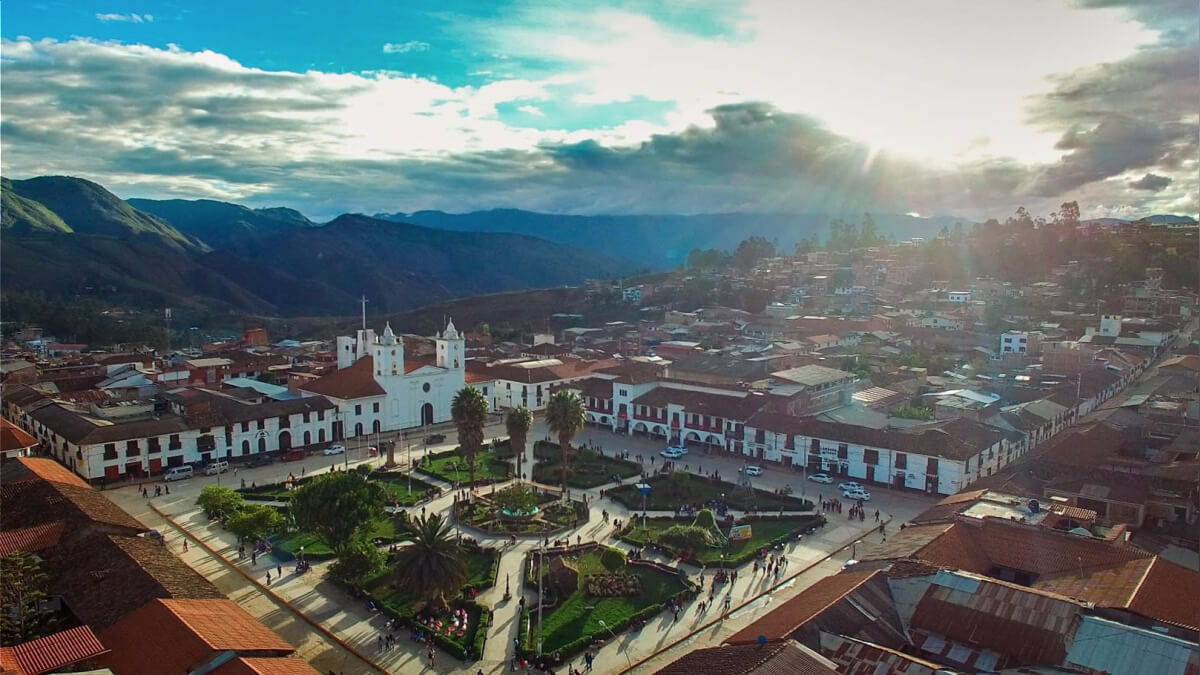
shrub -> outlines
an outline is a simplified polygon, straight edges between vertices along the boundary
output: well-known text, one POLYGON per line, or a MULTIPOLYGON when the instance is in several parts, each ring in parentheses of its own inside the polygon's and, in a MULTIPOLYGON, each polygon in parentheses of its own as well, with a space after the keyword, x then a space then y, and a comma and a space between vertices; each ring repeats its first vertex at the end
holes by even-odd
POLYGON ((330 572, 334 578, 356 587, 360 586, 363 580, 379 571, 385 564, 386 554, 364 537, 359 537, 347 544, 346 549, 332 566, 330 572))
POLYGON ((611 572, 615 572, 625 567, 627 563, 626 555, 622 550, 606 547, 600 552, 600 562, 605 568, 611 572))
POLYGON ((197 500, 197 505, 201 507, 209 518, 221 518, 231 515, 241 509, 243 504, 243 497, 232 489, 224 486, 209 485, 203 488, 197 500))

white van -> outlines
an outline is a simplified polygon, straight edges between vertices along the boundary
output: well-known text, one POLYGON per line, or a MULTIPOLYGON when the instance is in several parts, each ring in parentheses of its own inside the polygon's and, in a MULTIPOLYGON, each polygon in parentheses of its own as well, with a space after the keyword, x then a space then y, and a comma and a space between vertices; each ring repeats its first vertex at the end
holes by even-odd
POLYGON ((205 472, 206 475, 211 476, 228 471, 230 462, 222 460, 223 461, 215 461, 211 463, 206 467, 205 472))
POLYGON ((193 467, 189 465, 170 467, 163 477, 163 481, 167 482, 189 478, 193 476, 193 467))

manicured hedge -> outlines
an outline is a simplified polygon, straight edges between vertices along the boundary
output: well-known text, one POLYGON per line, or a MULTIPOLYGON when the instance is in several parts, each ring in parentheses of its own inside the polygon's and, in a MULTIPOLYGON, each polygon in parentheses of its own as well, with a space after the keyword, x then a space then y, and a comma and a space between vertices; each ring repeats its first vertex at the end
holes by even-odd
MULTIPOLYGON (((747 488, 730 483, 688 473, 675 472, 651 477, 646 481, 651 487, 646 504, 646 510, 674 510, 684 503, 702 505, 714 500, 720 500, 723 494, 725 503, 733 509, 746 510, 753 507, 761 511, 777 511, 782 508, 788 510, 807 510, 813 506, 810 501, 796 497, 780 495, 758 489, 747 492, 747 488)), ((606 490, 606 495, 632 511, 640 511, 642 507, 642 498, 634 484, 626 484, 606 490)))
MULTIPOLYGON (((694 559, 707 567, 737 567, 751 561, 761 549, 774 547, 795 539, 796 535, 811 526, 825 520, 820 516, 763 516, 755 515, 739 519, 735 524, 776 523, 783 521, 795 521, 794 527, 788 527, 785 533, 762 539, 756 533, 748 541, 732 542, 724 549, 726 553, 723 564, 720 555, 721 549, 710 549, 694 559)), ((617 535, 619 539, 633 545, 664 551, 672 555, 679 555, 678 551, 659 546, 646 538, 635 534, 641 532, 642 518, 631 518, 617 535)), ((662 526, 650 528, 656 532, 672 525, 689 525, 693 520, 689 517, 681 518, 647 518, 648 525, 662 526)))

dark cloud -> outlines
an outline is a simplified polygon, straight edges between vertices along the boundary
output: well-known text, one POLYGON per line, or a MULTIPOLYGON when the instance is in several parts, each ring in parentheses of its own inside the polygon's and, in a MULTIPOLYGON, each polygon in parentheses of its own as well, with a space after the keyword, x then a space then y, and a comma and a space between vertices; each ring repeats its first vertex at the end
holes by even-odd
POLYGON ((1128 184, 1131 188, 1156 192, 1161 191, 1172 183, 1171 178, 1150 173, 1146 173, 1142 178, 1132 181, 1128 184))

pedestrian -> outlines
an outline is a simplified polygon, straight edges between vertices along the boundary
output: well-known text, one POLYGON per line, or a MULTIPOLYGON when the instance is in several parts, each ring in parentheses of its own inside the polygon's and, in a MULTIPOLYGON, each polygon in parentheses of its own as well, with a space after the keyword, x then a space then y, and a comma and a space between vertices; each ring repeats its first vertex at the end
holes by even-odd
POLYGON ((233 470, 233 474, 235 478, 236 477, 238 473, 239 469, 240 468, 235 466, 233 470))
POLYGON ((185 553, 188 552, 188 541, 184 538, 183 545, 183 550, 185 553))
POLYGON ((431 647, 427 652, 428 666, 433 669, 434 664, 434 660, 435 656, 434 651, 431 647))
POLYGON ((257 563, 257 551, 253 551, 251 554, 252 562, 252 566, 255 566, 257 563))
POLYGON ((266 585, 270 586, 271 582, 271 575, 269 569, 266 574, 266 585))
POLYGON ((384 648, 384 639, 383 635, 379 635, 377 641, 377 649, 381 652, 384 648))
POLYGON ((168 495, 170 494, 169 485, 163 487, 166 495, 168 495))
POLYGON ((282 578, 282 568, 281 564, 277 566, 277 574, 278 578, 282 578))
POLYGON ((585 654, 586 667, 588 672, 592 671, 593 665, 594 656, 590 650, 585 654))

